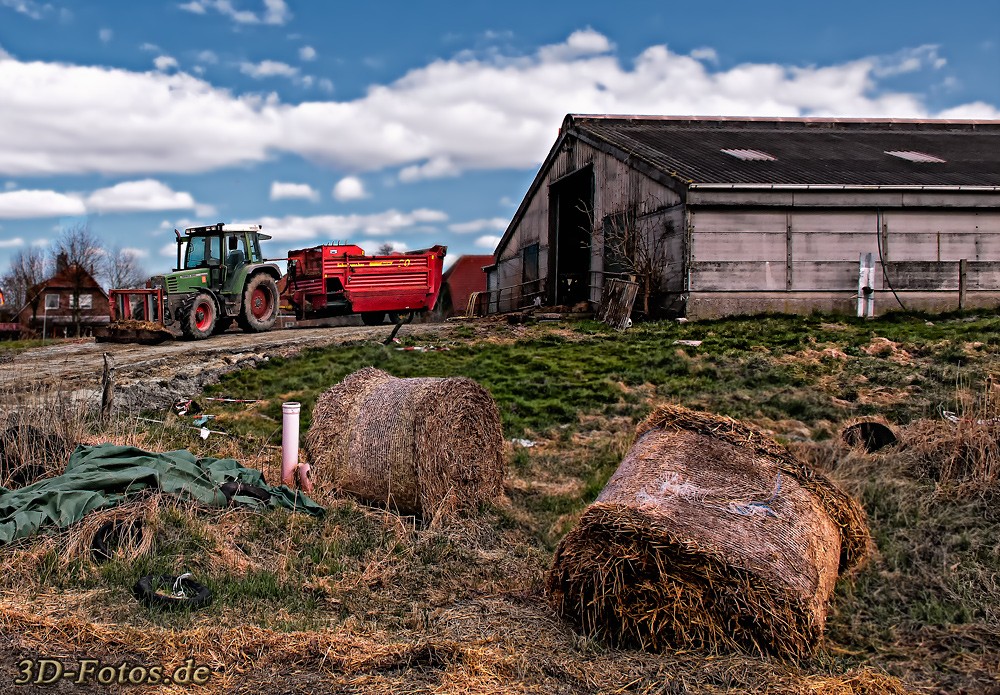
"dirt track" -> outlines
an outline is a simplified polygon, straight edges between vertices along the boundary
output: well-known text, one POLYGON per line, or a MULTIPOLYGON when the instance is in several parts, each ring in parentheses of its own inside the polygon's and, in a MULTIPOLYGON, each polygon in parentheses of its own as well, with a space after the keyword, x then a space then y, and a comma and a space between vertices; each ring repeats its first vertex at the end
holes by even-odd
MULTIPOLYGON (((225 372, 252 366, 272 356, 287 356, 303 348, 359 341, 383 342, 389 335, 393 326, 386 325, 375 327, 351 326, 283 329, 257 334, 229 333, 201 341, 178 340, 154 346, 97 343, 92 339, 59 343, 18 353, 11 362, 0 365, 0 400, 3 393, 28 391, 44 386, 54 386, 83 398, 94 396, 100 387, 105 351, 113 356, 116 369, 116 393, 122 397, 122 405, 152 407, 176 398, 192 396, 225 372)), ((413 324, 401 327, 400 336, 447 332, 453 327, 449 324, 413 324)))

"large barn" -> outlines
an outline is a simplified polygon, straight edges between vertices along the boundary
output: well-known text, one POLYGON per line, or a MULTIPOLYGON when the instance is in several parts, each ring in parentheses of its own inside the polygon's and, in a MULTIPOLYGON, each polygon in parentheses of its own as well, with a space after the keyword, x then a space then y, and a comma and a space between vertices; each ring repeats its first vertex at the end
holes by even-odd
POLYGON ((937 311, 1000 305, 1000 121, 717 118, 567 115, 554 144, 497 247, 493 266, 487 267, 491 311, 502 311, 529 304, 568 305, 599 302, 607 277, 632 274, 645 286, 634 305, 639 311, 703 318, 737 313, 834 311, 855 313, 860 284, 873 300, 875 314, 901 308, 937 311), (874 270, 858 279, 863 263, 874 270))

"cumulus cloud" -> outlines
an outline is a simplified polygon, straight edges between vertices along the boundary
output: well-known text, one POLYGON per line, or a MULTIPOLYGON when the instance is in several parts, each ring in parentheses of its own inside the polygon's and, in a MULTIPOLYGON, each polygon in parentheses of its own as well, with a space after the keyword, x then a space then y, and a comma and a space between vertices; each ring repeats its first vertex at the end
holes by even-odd
POLYGON ((218 63, 218 56, 214 51, 205 49, 199 52, 196 57, 197 61, 202 63, 209 64, 214 64, 218 63))
POLYGON ((242 62, 239 68, 241 72, 255 79, 262 79, 275 76, 292 78, 298 75, 299 69, 282 62, 269 60, 265 60, 258 63, 246 62, 242 62))
POLYGON ((499 243, 501 238, 499 235, 485 235, 477 238, 474 243, 476 247, 490 250, 494 250, 499 243))
POLYGON ((430 209, 418 209, 408 212, 393 210, 368 214, 266 217, 248 222, 262 224, 266 232, 279 242, 302 241, 316 239, 346 239, 360 235, 376 237, 413 230, 421 225, 445 222, 448 218, 444 212, 430 209))
POLYGON ((144 259, 149 257, 149 251, 143 249, 132 247, 125 247, 121 249, 122 254, 127 254, 139 259, 144 259))
POLYGON ((301 60, 306 61, 311 61, 316 59, 317 55, 317 51, 311 46, 306 45, 300 48, 299 52, 299 56, 301 60))
POLYGON ((284 0, 264 0, 262 12, 258 13, 248 10, 238 9, 231 0, 194 0, 177 6, 182 10, 196 14, 203 15, 212 10, 228 17, 239 24, 257 24, 282 25, 288 22, 292 15, 284 0))
POLYGON ((165 72, 169 70, 178 68, 178 61, 171 56, 165 55, 160 55, 153 60, 156 69, 162 72, 165 72))
POLYGON ((8 239, 0 239, 0 249, 7 248, 16 248, 24 245, 24 239, 20 237, 16 237, 8 239))
POLYGON ((17 219, 40 218, 82 215, 86 213, 86 207, 81 197, 75 194, 66 194, 48 190, 31 190, 24 189, 0 193, 0 219, 17 219))
POLYGON ((357 176, 347 176, 338 181, 332 190, 332 194, 335 199, 343 202, 362 199, 368 196, 363 183, 357 176))
POLYGON ((274 181, 271 185, 270 194, 270 199, 273 201, 287 199, 305 199, 314 202, 319 201, 319 193, 308 184, 291 183, 274 181))
MULTIPOLYGON (((1000 118, 1000 109, 987 103, 960 104, 934 115, 920 95, 891 91, 880 82, 917 63, 932 71, 942 58, 925 47, 887 57, 868 57, 838 64, 812 66, 748 63, 722 69, 709 62, 671 52, 666 46, 651 46, 627 63, 617 56, 609 39, 587 28, 558 45, 541 48, 532 55, 441 58, 388 84, 374 86, 357 99, 284 103, 277 97, 233 93, 184 72, 136 72, 112 68, 0 59, 0 93, 4 94, 5 127, 0 130, 0 177, 60 173, 199 172, 261 161, 286 153, 356 173, 397 168, 402 182, 454 175, 471 169, 532 168, 545 156, 565 113, 705 114, 710 115, 900 117, 967 114, 980 118, 1000 118), (130 119, 108 119, 108 102, 130 119)), ((296 68, 272 61, 276 67, 252 70, 297 77, 296 68)))
POLYGON ((454 177, 462 172, 449 157, 435 157, 423 163, 404 167, 399 173, 399 179, 404 182, 409 183, 426 179, 454 177))
POLYGON ((449 231, 459 233, 479 233, 485 231, 504 231, 507 227, 509 223, 509 219, 498 217, 472 220, 467 222, 459 223, 455 223, 448 226, 449 231))
POLYGON ((110 187, 99 189, 90 194, 85 200, 88 211, 102 213, 192 209, 201 208, 190 193, 174 191, 162 182, 152 179, 123 182, 110 187))
POLYGON ((194 210, 201 215, 214 214, 214 208, 196 202, 190 193, 174 191, 163 183, 152 179, 118 183, 114 186, 98 189, 87 195, 76 193, 65 193, 52 190, 11 190, 0 194, 0 219, 29 218, 46 218, 84 215, 88 213, 114 213, 188 209, 194 210))

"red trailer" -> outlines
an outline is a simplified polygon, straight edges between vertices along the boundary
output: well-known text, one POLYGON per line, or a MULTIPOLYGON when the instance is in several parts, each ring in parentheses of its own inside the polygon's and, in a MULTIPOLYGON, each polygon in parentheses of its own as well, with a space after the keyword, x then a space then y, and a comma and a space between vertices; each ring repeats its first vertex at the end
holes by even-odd
POLYGON ((319 318, 358 313, 366 325, 383 324, 387 314, 392 322, 403 320, 415 313, 432 309, 440 293, 443 263, 447 248, 440 245, 428 249, 384 255, 367 256, 361 247, 351 244, 331 244, 288 252, 288 272, 283 298, 299 318, 319 318))

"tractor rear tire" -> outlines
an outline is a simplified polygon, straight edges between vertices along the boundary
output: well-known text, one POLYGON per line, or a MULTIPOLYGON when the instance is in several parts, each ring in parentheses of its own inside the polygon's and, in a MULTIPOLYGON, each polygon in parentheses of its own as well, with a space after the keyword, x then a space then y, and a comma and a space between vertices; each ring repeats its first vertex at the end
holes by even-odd
POLYGON ((273 277, 265 273, 257 273, 250 278, 244 290, 241 306, 241 310, 237 321, 241 329, 245 332, 252 333, 263 332, 271 329, 275 323, 278 315, 279 300, 276 282, 273 277))
POLYGON ((376 326, 381 325, 384 323, 386 316, 386 312, 362 312, 361 317, 363 324, 367 326, 376 326))
POLYGON ((178 311, 182 333, 189 339, 205 339, 212 335, 216 325, 218 313, 214 298, 208 292, 199 292, 187 309, 178 311))

